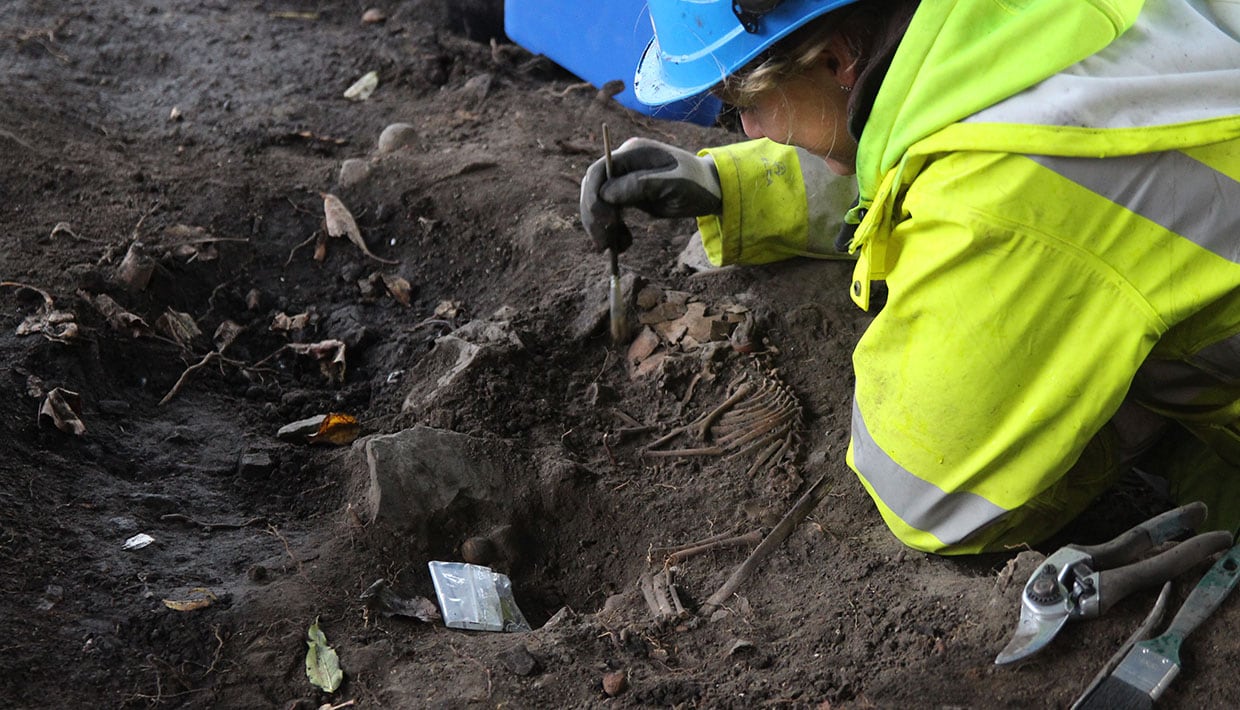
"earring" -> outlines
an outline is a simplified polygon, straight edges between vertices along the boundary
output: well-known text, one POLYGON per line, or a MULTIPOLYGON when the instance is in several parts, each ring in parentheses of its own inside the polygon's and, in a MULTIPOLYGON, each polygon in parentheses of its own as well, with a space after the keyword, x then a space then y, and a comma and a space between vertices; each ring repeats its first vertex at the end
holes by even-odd
POLYGON ((841 84, 840 87, 844 92, 851 92, 851 91, 853 87, 846 85, 841 84))

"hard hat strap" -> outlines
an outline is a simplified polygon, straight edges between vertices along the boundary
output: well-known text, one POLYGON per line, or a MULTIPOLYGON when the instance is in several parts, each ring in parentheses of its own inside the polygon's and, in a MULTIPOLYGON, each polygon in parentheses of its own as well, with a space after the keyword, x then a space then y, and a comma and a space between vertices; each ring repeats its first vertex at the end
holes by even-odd
POLYGON ((738 20, 747 32, 755 35, 759 30, 759 24, 761 16, 771 11, 780 4, 782 0, 733 0, 732 9, 738 20))

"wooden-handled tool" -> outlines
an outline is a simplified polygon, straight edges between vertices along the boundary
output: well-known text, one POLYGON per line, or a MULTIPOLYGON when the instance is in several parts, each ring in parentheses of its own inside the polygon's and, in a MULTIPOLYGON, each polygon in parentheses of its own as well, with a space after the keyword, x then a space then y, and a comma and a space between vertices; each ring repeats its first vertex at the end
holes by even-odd
MULTIPOLYGON (((620 344, 626 341, 629 333, 626 305, 624 301, 618 264, 618 251, 614 247, 608 250, 610 275, 609 294, 609 306, 610 336, 613 344, 620 344)), ((613 166, 610 136, 607 124, 603 123, 602 130, 605 158, 606 176, 609 180, 612 176, 613 166)))

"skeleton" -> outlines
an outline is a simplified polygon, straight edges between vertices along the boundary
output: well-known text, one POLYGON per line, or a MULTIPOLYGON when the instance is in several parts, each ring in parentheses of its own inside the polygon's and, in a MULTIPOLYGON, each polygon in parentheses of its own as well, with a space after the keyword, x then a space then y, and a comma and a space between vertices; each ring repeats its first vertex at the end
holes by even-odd
POLYGON ((757 453, 746 474, 751 477, 764 467, 775 466, 787 459, 793 459, 799 439, 802 409, 794 394, 779 378, 776 371, 769 371, 756 383, 744 375, 732 384, 730 396, 717 407, 690 423, 675 428, 643 449, 643 456, 658 457, 721 456, 728 460, 739 459, 757 453), (659 449, 686 432, 707 445, 691 448, 659 449))

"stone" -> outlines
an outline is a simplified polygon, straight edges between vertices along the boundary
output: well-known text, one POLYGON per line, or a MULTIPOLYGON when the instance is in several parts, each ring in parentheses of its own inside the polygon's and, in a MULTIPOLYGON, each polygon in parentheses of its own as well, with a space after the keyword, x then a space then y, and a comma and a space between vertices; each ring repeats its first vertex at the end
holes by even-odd
POLYGON ((367 439, 364 446, 369 473, 368 507, 371 519, 391 526, 399 530, 416 532, 420 542, 426 543, 430 523, 461 498, 497 504, 507 503, 512 494, 504 486, 505 478, 502 462, 510 459, 511 453, 502 442, 421 426, 417 426, 394 434, 377 436, 367 439))
POLYGON ((369 161, 362 159, 346 159, 341 165, 337 182, 341 188, 348 188, 364 182, 368 179, 372 171, 371 165, 369 161))
POLYGON ((416 385, 407 393, 403 406, 404 411, 429 411, 442 392, 450 388, 465 371, 470 368, 481 353, 489 349, 510 350, 524 350, 523 343, 513 330, 509 320, 473 320, 449 334, 437 339, 434 348, 415 367, 409 378, 416 385))
POLYGON ((732 269, 732 267, 718 267, 711 263, 706 253, 700 231, 692 234, 686 245, 677 258, 677 265, 680 269, 689 273, 715 272, 732 269))
POLYGON ((293 443, 307 443, 309 437, 317 434, 326 418, 326 415, 317 415, 289 423, 279 429, 277 433, 277 439, 293 443))
POLYGON ((539 665, 537 660, 524 645, 519 644, 507 650, 498 654, 498 660, 509 672, 521 677, 528 677, 538 672, 539 665))
POLYGON ((628 687, 628 680, 627 673, 623 671, 615 671, 603 674, 602 683, 603 689, 607 696, 614 697, 624 692, 628 687))
POLYGON ((268 477, 275 469, 276 465, 271 455, 263 451, 249 451, 242 454, 238 464, 238 472, 241 477, 249 479, 260 479, 268 477))
POLYGON ((323 332, 332 333, 335 338, 344 342, 351 353, 368 345, 376 339, 377 335, 367 324, 368 320, 359 305, 347 305, 334 310, 325 318, 321 327, 323 332))
POLYGON ((447 335, 437 339, 431 352, 418 362, 411 380, 417 384, 406 396, 403 406, 404 411, 425 409, 429 409, 439 392, 451 386, 461 374, 469 368, 482 350, 479 346, 452 335, 447 335))
POLYGON ((388 154, 404 148, 416 145, 418 136, 414 126, 407 123, 395 123, 388 126, 382 131, 378 140, 377 151, 381 154, 388 154))

